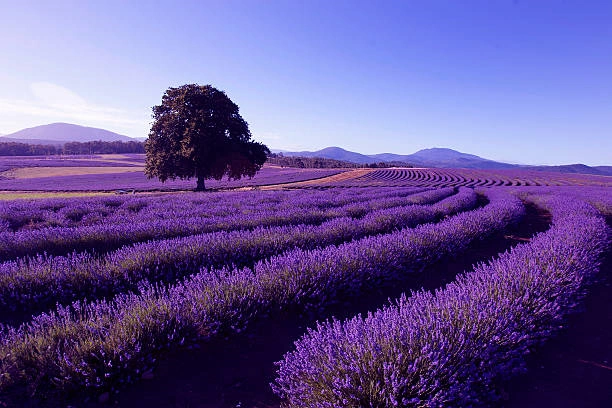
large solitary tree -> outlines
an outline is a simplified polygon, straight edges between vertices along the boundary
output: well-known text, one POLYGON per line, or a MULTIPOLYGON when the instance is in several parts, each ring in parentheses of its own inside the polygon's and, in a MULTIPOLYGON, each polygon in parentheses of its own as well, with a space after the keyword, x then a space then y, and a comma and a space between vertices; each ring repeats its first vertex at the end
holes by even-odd
POLYGON ((261 168, 270 152, 265 145, 252 140, 248 125, 239 113, 239 107, 223 92, 210 85, 187 84, 176 88, 169 88, 163 95, 161 105, 153 107, 153 123, 145 147, 146 156, 145 173, 148 178, 156 177, 163 182, 169 179, 185 179, 196 178, 197 182, 196 190, 205 190, 204 180, 213 178, 219 181, 225 174, 230 179, 237 180, 244 176, 252 177, 261 168))

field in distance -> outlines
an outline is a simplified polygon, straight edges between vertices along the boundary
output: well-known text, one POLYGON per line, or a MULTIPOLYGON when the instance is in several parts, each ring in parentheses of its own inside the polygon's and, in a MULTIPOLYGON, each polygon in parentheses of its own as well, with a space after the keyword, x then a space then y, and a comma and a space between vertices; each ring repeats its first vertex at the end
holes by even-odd
MULTIPOLYGON (((427 187, 450 186, 484 187, 489 186, 552 186, 575 185, 612 186, 612 177, 593 175, 546 172, 520 169, 502 170, 413 168, 365 169, 327 169, 282 167, 266 164, 254 177, 231 181, 226 179, 207 181, 207 188, 218 189, 231 189, 248 187, 287 188, 332 187, 399 186, 427 187)), ((112 192, 116 190, 155 191, 193 190, 194 180, 175 180, 162 183, 155 179, 147 179, 144 173, 144 154, 111 154, 109 155, 51 157, 0 157, 0 191, 55 191, 112 192)))

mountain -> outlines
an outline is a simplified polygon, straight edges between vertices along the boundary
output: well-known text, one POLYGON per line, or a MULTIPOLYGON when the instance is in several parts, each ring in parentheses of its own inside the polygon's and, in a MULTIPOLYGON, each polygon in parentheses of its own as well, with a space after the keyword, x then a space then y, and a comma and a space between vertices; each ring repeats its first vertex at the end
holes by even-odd
POLYGON ((272 150, 285 156, 319 157, 362 164, 382 162, 405 163, 417 167, 460 168, 483 169, 520 169, 544 171, 567 173, 575 173, 612 176, 612 166, 589 166, 582 164, 576 164, 553 166, 535 166, 519 165, 500 162, 446 148, 436 148, 424 149, 408 155, 403 155, 391 153, 384 153, 369 155, 348 151, 339 147, 330 147, 315 151, 307 151, 295 152, 279 150, 272 150))
POLYGON ((328 147, 321 150, 312 152, 308 151, 294 152, 280 151, 283 155, 288 156, 314 157, 318 157, 351 162, 361 164, 371 163, 376 161, 372 157, 358 153, 348 151, 339 147, 328 147))
POLYGON ((124 142, 137 140, 132 138, 102 129, 65 123, 51 123, 53 124, 44 125, 28 128, 0 137, 0 141, 7 141, 35 144, 63 144, 67 142, 82 142, 102 140, 103 141, 122 141, 124 142))
POLYGON ((411 155, 404 155, 389 153, 385 153, 370 155, 366 155, 350 151, 337 147, 329 147, 314 152, 308 151, 294 152, 280 151, 284 156, 318 157, 346 161, 361 164, 380 162, 401 162, 420 167, 439 167, 450 168, 454 167, 467 168, 485 168, 496 169, 517 167, 514 165, 497 162, 472 155, 445 148, 434 148, 421 150, 411 155))
POLYGON ((602 172, 603 174, 607 175, 612 176, 612 166, 593 166, 592 168, 602 172))
POLYGON ((514 165, 485 159, 475 155, 460 152, 446 148, 431 148, 421 150, 409 155, 401 155, 389 153, 376 154, 369 156, 379 161, 397 161, 409 163, 415 166, 428 167, 457 168, 501 169, 517 167, 514 165))
POLYGON ((0 143, 7 143, 11 142, 18 143, 22 143, 36 145, 52 145, 61 146, 71 141, 65 140, 58 140, 36 139, 25 139, 8 137, 4 136, 0 136, 0 143))
POLYGON ((599 175, 612 176, 612 166, 589 166, 582 164, 572 164, 568 165, 546 166, 526 166, 523 168, 540 171, 544 171, 566 173, 589 174, 595 175, 599 175))

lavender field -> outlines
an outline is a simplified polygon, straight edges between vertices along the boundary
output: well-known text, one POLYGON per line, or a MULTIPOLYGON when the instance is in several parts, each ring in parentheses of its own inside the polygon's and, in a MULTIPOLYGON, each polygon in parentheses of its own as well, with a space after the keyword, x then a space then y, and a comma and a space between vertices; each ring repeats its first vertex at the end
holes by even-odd
POLYGON ((353 179, 349 179, 333 183, 337 186, 424 186, 432 187, 449 186, 483 187, 502 186, 565 186, 578 185, 611 186, 612 180, 607 176, 601 176, 582 174, 558 173, 530 170, 495 170, 461 169, 415 168, 398 169, 397 168, 373 170, 353 179))
MULTIPOLYGON (((192 190, 195 186, 193 180, 172 180, 162 183, 156 179, 148 179, 144 174, 144 154, 122 154, 116 155, 69 156, 61 158, 51 158, 43 156, 17 157, 0 157, 0 191, 97 191, 110 192, 118 190, 159 191, 192 190)), ((240 180, 207 180, 207 188, 223 189, 283 184, 323 178, 342 173, 344 169, 318 169, 284 168, 267 165, 252 178, 244 178, 240 180)))
MULTIPOLYGON (((591 336, 605 339, 598 355, 589 358, 591 369, 610 384, 609 324, 594 328, 598 333, 572 331, 573 316, 589 316, 594 310, 583 311, 593 292, 606 289, 610 271, 612 207, 612 184, 609 177, 553 174, 539 172, 432 169, 288 169, 265 167, 255 178, 239 181, 239 187, 258 186, 250 190, 6 200, 0 202, 0 406, 48 406, 351 407, 527 406, 538 398, 529 395, 517 403, 513 395, 534 385, 513 386, 515 379, 527 378, 550 343, 564 336, 591 336)), ((138 172, 0 179, 0 190, 109 191, 120 189, 154 190, 159 188, 138 172)), ((609 388, 581 383, 582 407, 609 400, 609 388)), ((138 157, 107 158, 106 166, 137 166, 138 157)), ((175 182, 163 188, 191 189, 193 182, 175 182)), ((210 187, 231 187, 222 181, 210 187)), ((594 312, 598 319, 607 313, 601 310, 594 312)))

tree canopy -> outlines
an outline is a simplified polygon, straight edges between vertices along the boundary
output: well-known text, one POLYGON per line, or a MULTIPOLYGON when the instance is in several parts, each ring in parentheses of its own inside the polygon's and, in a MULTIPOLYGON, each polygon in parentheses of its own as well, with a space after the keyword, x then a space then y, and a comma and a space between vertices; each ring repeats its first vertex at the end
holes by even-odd
POLYGON ((163 95, 161 105, 153 107, 153 123, 145 147, 146 156, 145 173, 149 178, 158 177, 163 183, 168 179, 189 179, 194 177, 198 180, 196 190, 204 190, 204 180, 213 178, 219 180, 224 176, 236 180, 244 176, 252 177, 261 168, 270 152, 265 145, 252 140, 248 125, 239 113, 239 107, 223 92, 210 85, 187 84, 176 88, 169 88, 163 95))

